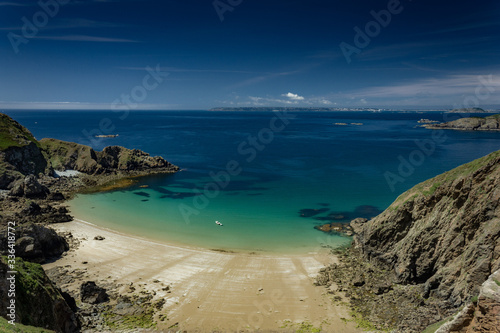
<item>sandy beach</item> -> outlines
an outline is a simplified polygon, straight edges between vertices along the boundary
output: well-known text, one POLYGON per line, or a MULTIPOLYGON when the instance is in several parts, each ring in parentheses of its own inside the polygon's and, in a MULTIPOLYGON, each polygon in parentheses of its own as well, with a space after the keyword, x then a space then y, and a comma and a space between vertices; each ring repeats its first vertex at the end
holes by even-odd
MULTIPOLYGON (((157 330, 166 330, 178 323, 178 329, 194 332, 277 331, 290 332, 299 328, 302 323, 310 324, 327 332, 359 332, 354 323, 343 319, 349 317, 347 308, 334 304, 331 299, 333 295, 327 293, 325 288, 313 286, 314 279, 320 268, 336 259, 332 255, 314 253, 302 255, 269 255, 242 253, 227 253, 163 244, 119 233, 77 220, 72 222, 51 226, 59 232, 70 232, 80 241, 80 245, 57 261, 44 265, 46 270, 56 267, 84 270, 84 280, 92 280, 98 284, 114 283, 122 286, 124 294, 132 282, 137 292, 144 290, 154 294, 156 299, 164 298, 166 302, 161 311, 168 319, 158 322, 157 330), (102 236, 105 240, 94 240, 96 235, 102 236)), ((64 287, 77 291, 82 281, 75 281, 64 287)))

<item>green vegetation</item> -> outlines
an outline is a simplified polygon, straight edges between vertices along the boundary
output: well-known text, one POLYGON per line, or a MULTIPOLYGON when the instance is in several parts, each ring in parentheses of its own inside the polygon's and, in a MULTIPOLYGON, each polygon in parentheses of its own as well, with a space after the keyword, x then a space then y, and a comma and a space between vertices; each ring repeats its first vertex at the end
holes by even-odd
POLYGON ((433 324, 427 327, 422 333, 433 333, 438 329, 449 320, 447 319, 446 319, 439 322, 433 324))
POLYGON ((479 301, 478 300, 479 296, 475 295, 477 296, 472 297, 471 302, 475 304, 479 301))
MULTIPOLYGON (((16 278, 16 311, 20 318, 18 322, 27 325, 53 328, 57 326, 56 320, 53 307, 56 301, 61 300, 62 302, 62 297, 46 275, 41 265, 35 263, 23 261, 21 258, 16 258, 16 262, 13 270, 17 271, 16 278)), ((0 260, 2 261, 2 266, 6 267, 6 257, 2 256, 0 260)))
POLYGON ((153 328, 157 326, 153 319, 154 311, 151 307, 150 309, 144 313, 124 316, 121 316, 118 320, 116 315, 112 313, 108 312, 104 313, 104 316, 107 327, 108 325, 111 329, 120 330, 125 330, 143 328, 153 328))
POLYGON ((366 319, 363 315, 355 311, 351 311, 350 314, 352 318, 352 319, 348 321, 352 321, 356 323, 356 327, 359 328, 363 329, 365 331, 369 331, 388 332, 392 330, 388 328, 384 329, 380 328, 366 319))
POLYGON ((25 146, 33 142, 38 146, 39 145, 37 141, 29 131, 25 128, 17 123, 6 115, 0 113, 0 152, 10 147, 20 147, 25 146))
POLYGON ((7 320, 5 318, 1 317, 0 318, 0 332, 8 332, 29 333, 54 333, 54 331, 47 330, 42 328, 32 327, 34 326, 28 326, 17 323, 14 325, 9 324, 7 320))
POLYGON ((494 278, 493 277, 493 281, 499 286, 500 286, 500 281, 494 278))
MULTIPOLYGON (((314 325, 307 321, 300 323, 293 324, 290 320, 285 320, 280 328, 289 328, 293 330, 293 332, 302 333, 319 333, 323 331, 322 326, 318 327, 314 327, 314 325)), ((325 320, 323 323, 327 323, 325 320)))

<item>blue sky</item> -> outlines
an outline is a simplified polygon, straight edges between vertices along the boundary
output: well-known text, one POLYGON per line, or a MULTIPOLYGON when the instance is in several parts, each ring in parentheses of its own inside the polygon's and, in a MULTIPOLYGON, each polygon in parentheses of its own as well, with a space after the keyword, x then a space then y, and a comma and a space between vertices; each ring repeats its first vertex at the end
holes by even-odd
POLYGON ((476 4, 470 1, 385 0, 381 1, 267 0, 42 0, 46 8, 36 1, 0 0, 0 108, 98 109, 119 108, 152 109, 206 109, 219 106, 290 106, 422 108, 469 106, 496 108, 500 105, 500 2, 487 0, 476 4))

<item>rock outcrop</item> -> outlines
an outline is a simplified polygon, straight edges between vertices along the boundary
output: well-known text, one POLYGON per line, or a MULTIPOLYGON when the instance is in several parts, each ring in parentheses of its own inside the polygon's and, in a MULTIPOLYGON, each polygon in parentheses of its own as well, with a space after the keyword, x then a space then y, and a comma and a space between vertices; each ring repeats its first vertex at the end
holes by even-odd
POLYGON ((444 123, 434 124, 426 124, 422 126, 428 129, 450 129, 455 130, 478 131, 500 131, 500 115, 494 115, 482 118, 483 117, 474 117, 462 118, 452 121, 444 123))
POLYGON ((484 282, 480 290, 479 296, 466 306, 456 315, 436 330, 436 333, 464 333, 483 332, 500 333, 500 270, 492 274, 486 282, 484 282))
POLYGON ((24 196, 28 198, 34 198, 45 199, 50 192, 48 188, 40 184, 37 179, 34 175, 27 175, 24 179, 20 179, 14 182, 10 191, 9 195, 13 196, 17 196, 19 197, 24 196))
MULTIPOLYGON (((499 308, 483 284, 486 280, 499 279, 492 274, 500 269, 500 150, 489 155, 459 167, 419 184, 401 195, 381 214, 370 220, 360 218, 353 220, 350 224, 355 234, 352 247, 339 253, 339 262, 323 269, 317 279, 317 284, 327 287, 328 293, 344 292, 350 301, 351 308, 356 317, 368 321, 373 329, 387 329, 399 332, 421 332, 431 324, 435 329, 438 322, 443 322, 466 306, 461 316, 465 319, 454 327, 468 327, 466 331, 454 330, 450 332, 472 332, 473 327, 484 327, 474 332, 487 332, 495 317, 498 322, 499 308)), ((488 286, 495 286, 488 281, 488 286)))
POLYGON ((8 187, 12 182, 25 176, 30 175, 47 172, 49 167, 38 142, 29 131, 11 118, 4 114, 0 114, 0 189, 8 187))
MULTIPOLYGON (((80 325, 74 313, 60 292, 48 278, 40 265, 33 263, 25 262, 17 257, 14 270, 18 272, 15 275, 15 303, 16 307, 15 316, 15 321, 22 324, 27 325, 46 328, 59 332, 69 333, 78 332, 80 325)), ((11 275, 7 272, 11 270, 2 256, 0 259, 0 316, 7 317, 7 302, 10 302, 7 294, 10 288, 10 283, 7 279, 11 275)))
MULTIPOLYGON (((15 234, 16 244, 15 242, 16 256, 17 256, 29 261, 39 263, 45 263, 48 259, 61 256, 65 251, 69 250, 69 246, 65 239, 57 234, 54 230, 41 225, 33 224, 28 224, 16 228, 15 234)), ((0 253, 6 254, 8 240, 6 231, 0 234, 0 253)))
POLYGON ((106 302, 109 298, 106 292, 106 289, 98 286, 96 284, 94 281, 86 281, 81 285, 80 290, 80 297, 83 302, 91 304, 96 304, 106 302))
POLYGON ((54 139, 41 139, 40 144, 47 156, 52 166, 56 170, 74 170, 93 175, 97 175, 121 172, 131 174, 147 171, 152 173, 157 172, 173 172, 178 171, 178 167, 171 164, 161 157, 153 157, 146 153, 136 149, 129 149, 117 146, 112 146, 104 148, 100 153, 87 146, 54 139))
POLYGON ((354 240, 355 247, 359 249, 365 259, 393 272, 397 282, 407 284, 425 284, 425 297, 435 297, 449 302, 451 306, 458 307, 478 293, 481 285, 494 271, 500 268, 500 150, 487 156, 457 168, 420 184, 400 196, 390 207, 377 217, 365 223, 352 225, 356 234, 354 240))

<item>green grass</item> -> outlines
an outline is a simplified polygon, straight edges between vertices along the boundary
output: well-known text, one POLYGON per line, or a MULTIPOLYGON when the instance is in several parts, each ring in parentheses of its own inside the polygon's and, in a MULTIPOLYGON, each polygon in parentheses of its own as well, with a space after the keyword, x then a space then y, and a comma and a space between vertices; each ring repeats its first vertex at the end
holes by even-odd
POLYGON ((20 147, 28 145, 31 142, 35 143, 38 147, 38 142, 29 131, 11 118, 6 115, 0 113, 0 151, 4 150, 10 147, 20 147))
POLYGON ((427 327, 422 333, 433 333, 438 329, 449 320, 447 319, 446 319, 439 322, 433 324, 427 327))
POLYGON ((9 324, 7 320, 5 318, 1 317, 0 318, 0 333, 7 332, 29 333, 54 333, 54 331, 51 331, 46 329, 23 325, 17 323, 14 325, 9 324))
POLYGON ((500 281, 494 278, 493 277, 493 281, 499 286, 500 286, 500 281))

